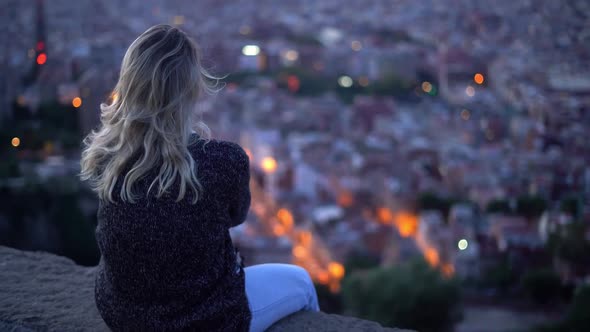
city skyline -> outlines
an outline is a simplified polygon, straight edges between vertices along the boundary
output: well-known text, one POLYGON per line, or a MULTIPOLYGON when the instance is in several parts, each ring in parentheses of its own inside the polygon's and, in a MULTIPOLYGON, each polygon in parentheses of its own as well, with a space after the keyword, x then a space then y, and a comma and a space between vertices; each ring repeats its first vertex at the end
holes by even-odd
MULTIPOLYGON (((175 0, 70 2, 37 0, 34 7, 19 1, 8 1, 0 24, 10 34, 0 38, 0 99, 0 124, 6 129, 1 148, 17 162, 20 176, 5 177, 2 182, 16 189, 24 185, 14 178, 43 180, 58 176, 73 176, 78 170, 80 146, 75 143, 100 124, 99 105, 117 98, 112 92, 125 50, 136 36, 155 23, 176 25, 197 39, 202 49, 204 67, 221 78, 214 93, 203 97, 196 108, 216 138, 238 142, 250 156, 252 204, 246 224, 231 230, 233 239, 244 252, 249 264, 271 261, 291 262, 305 267, 315 281, 338 293, 348 257, 359 251, 377 259, 382 266, 395 266, 419 257, 447 277, 468 280, 485 278, 487 269, 510 257, 513 270, 524 274, 527 270, 551 265, 563 283, 582 284, 588 277, 588 266, 557 262, 547 249, 565 226, 590 223, 590 29, 590 3, 583 1, 478 1, 468 0, 424 1, 294 1, 287 3, 266 0, 255 3, 175 0), (45 117, 57 121, 56 129, 43 130, 45 117)), ((83 209, 91 216, 96 204, 88 200, 83 209)), ((46 234, 39 243, 49 248, 52 238, 46 234)), ((590 242, 590 227, 585 227, 581 237, 590 242)))

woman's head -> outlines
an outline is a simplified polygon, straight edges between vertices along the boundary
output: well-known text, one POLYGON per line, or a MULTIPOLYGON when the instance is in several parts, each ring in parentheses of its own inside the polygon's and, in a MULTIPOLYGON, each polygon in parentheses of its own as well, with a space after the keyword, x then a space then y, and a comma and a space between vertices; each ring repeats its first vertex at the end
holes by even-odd
POLYGON ((200 187, 195 171, 195 163, 187 148, 193 127, 203 136, 208 137, 208 130, 201 122, 193 122, 195 103, 202 92, 208 90, 207 79, 214 79, 201 66, 200 54, 196 43, 182 31, 169 25, 157 25, 147 30, 132 43, 125 54, 121 67, 119 80, 115 87, 111 104, 101 104, 101 128, 91 133, 84 141, 86 146, 82 154, 81 167, 81 178, 89 181, 101 199, 113 201, 113 191, 118 177, 131 159, 136 161, 125 175, 119 196, 125 201, 133 202, 132 185, 154 167, 159 167, 157 175, 149 189, 156 190, 157 198, 167 192, 179 177, 180 188, 177 199, 182 199, 189 188, 194 194, 193 201, 197 200, 200 187))

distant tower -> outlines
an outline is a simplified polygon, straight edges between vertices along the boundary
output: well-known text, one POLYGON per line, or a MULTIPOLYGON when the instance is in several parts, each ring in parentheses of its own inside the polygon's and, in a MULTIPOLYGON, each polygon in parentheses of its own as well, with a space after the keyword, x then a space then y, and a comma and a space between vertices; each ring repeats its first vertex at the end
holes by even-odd
POLYGON ((33 65, 30 72, 25 76, 23 84, 25 88, 29 86, 34 83, 37 79, 41 70, 41 67, 44 66, 47 61, 47 55, 46 30, 44 10, 44 0, 36 0, 36 18, 35 22, 36 30, 36 41, 34 46, 35 52, 35 56, 33 60, 33 65))
POLYGON ((45 50, 46 35, 46 31, 44 9, 44 0, 36 0, 36 23, 37 45, 37 53, 44 52, 45 50))

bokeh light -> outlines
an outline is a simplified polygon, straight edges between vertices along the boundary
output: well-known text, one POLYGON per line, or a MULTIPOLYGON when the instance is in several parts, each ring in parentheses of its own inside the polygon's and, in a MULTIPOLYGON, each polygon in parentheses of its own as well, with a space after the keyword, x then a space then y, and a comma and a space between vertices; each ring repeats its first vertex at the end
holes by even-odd
POLYGON ((288 51, 284 52, 284 58, 287 60, 292 62, 297 60, 299 57, 299 53, 295 50, 286 50, 288 51))
POLYGON ((247 56, 257 56, 260 52, 260 47, 256 45, 247 45, 242 48, 242 54, 243 54, 247 56))
POLYGON ((424 252, 424 256, 427 262, 432 266, 438 266, 438 265, 440 262, 440 257, 438 252, 433 248, 426 248, 426 250, 424 252))
POLYGON ((384 224, 390 224, 393 220, 393 213, 390 209, 383 207, 377 209, 377 216, 379 221, 384 224))
POLYGON ((292 228, 294 223, 294 219, 292 213, 288 210, 284 208, 282 208, 278 210, 277 216, 281 224, 288 230, 292 228))
POLYGON ((360 51, 362 49, 362 45, 360 41, 356 40, 355 40, 351 42, 351 46, 352 50, 356 51, 360 51))
POLYGON ((479 73, 476 73, 474 76, 474 82, 481 85, 482 84, 484 83, 484 78, 483 74, 479 73))
POLYGON ((310 231, 304 230, 306 231, 300 231, 297 235, 298 240, 301 245, 305 246, 309 246, 311 243, 313 239, 313 237, 310 231))
POLYGON ((282 236, 286 234, 286 230, 282 225, 276 224, 273 227, 273 234, 276 236, 282 236))
POLYGON ((317 274, 317 278, 319 283, 324 285, 329 283, 330 280, 330 276, 328 272, 326 271, 321 271, 321 272, 317 274))
POLYGON ((352 86, 353 85, 353 81, 351 77, 345 75, 340 77, 339 76, 338 83, 341 87, 348 88, 352 86))
POLYGON ((72 104, 75 108, 79 108, 82 104, 82 99, 79 97, 75 97, 74 99, 73 97, 72 104))
POLYGON ((418 219, 416 215, 408 212, 403 211, 396 214, 393 220, 394 224, 401 236, 406 238, 415 236, 417 232, 418 228, 418 219))
POLYGON ((297 258, 301 259, 301 258, 305 257, 306 253, 306 249, 302 246, 300 245, 296 245, 298 246, 294 246, 292 250, 292 255, 297 258))
POLYGON ((331 262, 328 266, 328 270, 331 276, 332 276, 335 278, 340 279, 344 276, 345 272, 345 270, 342 264, 335 262, 331 262))
POLYGON ((361 76, 358 80, 359 85, 363 87, 367 87, 369 85, 369 81, 368 77, 365 76, 361 76))
POLYGON ((20 145, 20 141, 21 142, 19 137, 13 137, 11 141, 11 145, 14 147, 18 147, 20 145))
POLYGON ((42 65, 46 63, 47 59, 47 55, 45 53, 41 53, 37 56, 37 60, 36 60, 38 65, 42 65))
POLYGON ((290 92, 296 92, 299 90, 300 86, 300 81, 298 77, 294 75, 289 75, 287 79, 287 86, 290 92))
POLYGON ((267 173, 272 173, 275 171, 276 171, 278 165, 276 160, 272 157, 268 157, 263 158, 261 165, 262 169, 267 173))
POLYGON ((343 207, 351 207, 353 203, 354 199, 352 194, 350 192, 346 191, 343 192, 338 195, 338 204, 343 207))
POLYGON ((458 247, 460 250, 464 250, 467 249, 468 245, 468 241, 466 239, 462 239, 458 241, 458 247))
POLYGON ((421 86, 422 90, 427 93, 429 93, 431 92, 433 87, 431 83, 427 81, 426 81, 421 84, 421 86))

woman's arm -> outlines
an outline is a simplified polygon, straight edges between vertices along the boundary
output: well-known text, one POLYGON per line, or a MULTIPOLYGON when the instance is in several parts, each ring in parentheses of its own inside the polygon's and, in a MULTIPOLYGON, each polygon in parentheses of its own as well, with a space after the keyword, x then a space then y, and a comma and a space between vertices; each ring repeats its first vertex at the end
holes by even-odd
POLYGON ((250 179, 249 158, 243 149, 238 145, 234 143, 235 147, 234 164, 234 181, 230 181, 234 184, 234 188, 228 188, 232 193, 232 198, 230 201, 229 211, 230 217, 230 223, 229 227, 237 226, 245 221, 251 202, 251 197, 249 185, 250 179))

